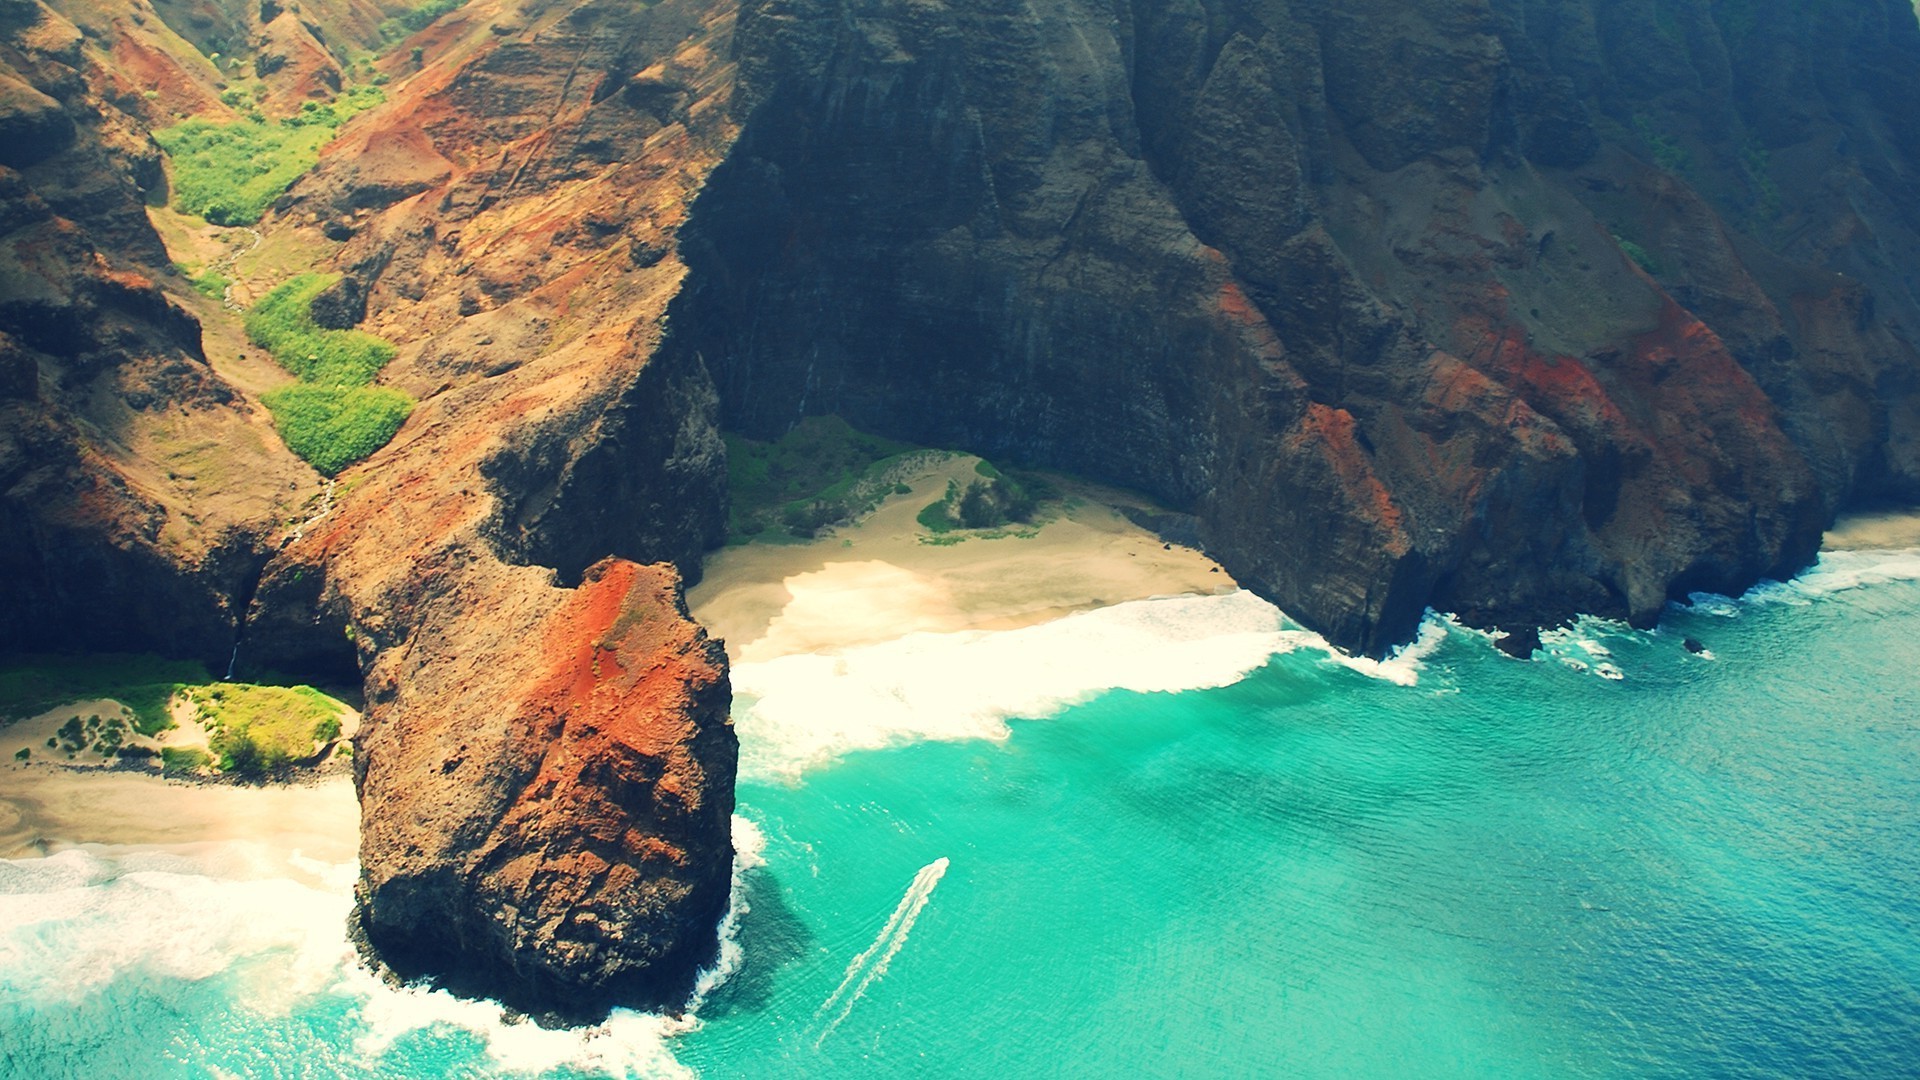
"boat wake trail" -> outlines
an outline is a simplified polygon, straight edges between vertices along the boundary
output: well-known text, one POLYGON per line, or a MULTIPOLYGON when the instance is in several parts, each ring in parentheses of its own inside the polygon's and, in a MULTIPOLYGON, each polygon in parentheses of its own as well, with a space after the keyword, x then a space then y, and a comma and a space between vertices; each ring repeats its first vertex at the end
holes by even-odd
POLYGON ((816 1018, 826 1014, 838 1004, 840 1010, 825 1026, 815 1043, 816 1048, 846 1019, 853 1007, 871 985, 884 975, 891 961, 904 945, 911 930, 949 865, 947 857, 941 857, 918 871, 898 904, 872 944, 851 960, 839 985, 816 1012, 816 1018))

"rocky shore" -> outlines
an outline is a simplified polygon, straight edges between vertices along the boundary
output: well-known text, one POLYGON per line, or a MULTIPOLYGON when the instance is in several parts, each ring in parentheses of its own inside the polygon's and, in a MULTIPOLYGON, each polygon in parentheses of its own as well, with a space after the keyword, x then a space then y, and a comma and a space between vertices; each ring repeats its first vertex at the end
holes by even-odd
MULTIPOLYGON (((393 966, 565 1018, 684 1001, 725 899, 735 746, 726 721, 725 655, 686 615, 680 590, 726 522, 724 426, 768 438, 809 413, 836 413, 876 433, 1125 484, 1192 518, 1196 537, 1233 577, 1347 650, 1377 656, 1406 640, 1428 606, 1522 633, 1585 611, 1645 623, 1689 590, 1733 591, 1805 566, 1837 511, 1871 501, 1920 502, 1920 113, 1920 26, 1907 4, 1584 0, 1150 0, 1113 4, 666 0, 648 6, 473 0, 381 57, 385 103, 355 118, 268 214, 246 266, 341 272, 365 299, 364 326, 400 346, 379 379, 420 402, 395 441, 330 488, 278 442, 257 393, 285 375, 246 350, 218 301, 189 296, 142 205, 166 186, 149 130, 222 106, 214 68, 161 33, 159 13, 0 4, 0 270, 0 587, 9 644, 164 650, 365 682, 367 721, 356 742, 365 936, 393 966), (126 56, 139 56, 154 96, 124 85, 126 56)), ((305 22, 249 4, 234 33, 286 65, 267 105, 294 108, 331 70, 305 22)), ((305 15, 346 41, 376 42, 373 19, 318 0, 305 15)))

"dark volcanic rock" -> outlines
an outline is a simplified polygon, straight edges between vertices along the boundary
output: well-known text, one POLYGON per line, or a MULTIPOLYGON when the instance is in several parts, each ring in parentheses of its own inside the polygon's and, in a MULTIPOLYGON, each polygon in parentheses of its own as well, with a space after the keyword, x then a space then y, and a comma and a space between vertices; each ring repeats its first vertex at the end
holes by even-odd
POLYGON ((339 280, 313 297, 309 305, 310 315, 316 324, 325 328, 343 330, 354 328, 365 318, 367 299, 364 288, 358 280, 351 276, 342 276, 339 280))
POLYGON ((414 631, 407 650, 383 652, 372 679, 390 692, 371 704, 374 722, 356 746, 363 819, 360 927, 383 961, 404 975, 430 975, 457 989, 493 996, 521 1010, 569 1021, 600 1020, 613 1005, 674 1010, 684 1004, 699 969, 717 958, 716 927, 730 901, 732 780, 737 758, 723 651, 685 613, 672 569, 609 561, 596 566, 555 606, 499 607, 516 590, 479 572, 451 568, 450 596, 496 612, 488 630, 536 646, 467 651, 457 630, 429 624, 414 631))
POLYGON ((142 179, 158 166, 150 143, 129 136, 135 122, 107 101, 112 75, 78 47, 79 32, 43 6, 9 5, 0 11, 0 612, 0 650, 153 650, 224 665, 231 654, 251 585, 312 472, 285 451, 204 358, 199 323, 163 292, 155 277, 172 270, 143 206, 142 179), (230 446, 216 462, 208 447, 230 446))
POLYGON ((1541 636, 1538 628, 1526 628, 1520 630, 1512 631, 1497 640, 1496 645, 1503 652, 1517 659, 1526 660, 1531 659, 1542 646, 1541 636))
POLYGON ((1028 5, 759 0, 740 16, 742 134, 681 240, 696 281, 674 310, 674 345, 702 356, 718 384, 725 423, 771 436, 805 413, 837 412, 864 428, 1132 484, 1198 516, 1208 548, 1242 580, 1342 646, 1376 654, 1406 639, 1429 605, 1483 626, 1539 626, 1587 611, 1646 623, 1686 590, 1732 591, 1805 565, 1834 509, 1854 497, 1920 492, 1916 157, 1920 32, 1909 4, 1852 0, 1815 15, 1786 0, 1762 0, 1737 15, 1700 0, 1651 7, 1582 0, 1141 0, 1125 5, 1046 0, 1028 5))
POLYGON ((38 163, 65 148, 74 139, 74 124, 58 101, 32 87, 22 80, 0 72, 0 165, 19 168, 38 163))

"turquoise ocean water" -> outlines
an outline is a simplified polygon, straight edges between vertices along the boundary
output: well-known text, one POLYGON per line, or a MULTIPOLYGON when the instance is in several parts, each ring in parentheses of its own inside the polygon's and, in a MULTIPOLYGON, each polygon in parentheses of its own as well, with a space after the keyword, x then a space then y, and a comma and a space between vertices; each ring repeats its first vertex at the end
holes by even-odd
POLYGON ((504 1022, 485 1004, 381 985, 356 968, 342 932, 354 870, 237 844, 162 851, 90 849, 0 864, 0 1074, 11 1077, 328 1076, 1069 1076, 1908 1077, 1920 1072, 1920 552, 1835 553, 1799 582, 1678 610, 1653 634, 1591 621, 1551 637, 1551 659, 1526 665, 1501 658, 1483 636, 1432 620, 1416 649, 1390 665, 1342 664, 1246 594, 1128 604, 1019 632, 919 636, 841 656, 744 665, 737 674, 745 760, 737 833, 745 849, 725 974, 688 1022, 621 1013, 602 1029, 560 1033, 504 1022), (1704 640, 1711 656, 1688 654, 1684 634, 1704 640))

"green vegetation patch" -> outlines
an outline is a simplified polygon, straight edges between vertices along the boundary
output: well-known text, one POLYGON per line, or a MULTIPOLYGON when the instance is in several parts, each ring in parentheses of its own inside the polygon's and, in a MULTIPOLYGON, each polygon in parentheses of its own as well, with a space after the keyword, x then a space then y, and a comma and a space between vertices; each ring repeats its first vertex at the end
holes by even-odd
POLYGON ((378 26, 378 34, 383 44, 394 43, 426 27, 444 15, 463 7, 467 0, 427 0, 429 1, 397 16, 385 20, 378 26))
POLYGON ((345 388, 294 384, 263 394, 262 399, 273 415, 275 426, 288 447, 324 475, 332 476, 383 448, 402 426, 416 404, 408 394, 391 388, 369 386, 345 388))
POLYGON ((243 684, 216 684, 189 690, 189 696, 199 709, 200 720, 209 732, 209 743, 221 771, 253 776, 313 756, 324 744, 338 737, 343 704, 308 686, 278 687, 243 684))
POLYGON ((957 518, 954 509, 962 493, 956 481, 950 479, 942 497, 922 508, 915 517, 921 527, 936 535, 947 533, 955 529, 957 518))
POLYGON ((244 326, 249 339, 272 354, 281 366, 305 382, 328 387, 356 387, 370 383, 397 352, 390 342, 362 331, 325 329, 312 320, 311 304, 318 295, 339 281, 339 275, 308 273, 287 280, 256 302, 246 315, 244 326))
POLYGON ((208 671, 198 663, 131 654, 99 654, 83 656, 19 656, 0 663, 0 722, 9 722, 36 715, 58 706, 82 700, 103 699, 119 702, 129 708, 131 729, 143 735, 155 735, 173 726, 166 707, 174 694, 188 686, 208 682, 208 671))
POLYGON ((163 747, 160 752, 163 772, 170 775, 176 775, 196 773, 208 768, 213 764, 213 758, 207 751, 193 747, 163 747))
POLYGON ((307 102, 295 116, 269 122, 256 113, 245 119, 223 123, 196 118, 152 133, 173 162, 174 206, 183 212, 201 216, 210 223, 224 226, 253 225, 286 189, 317 162, 320 150, 348 118, 379 103, 385 95, 378 87, 366 86, 352 88, 330 103, 307 102))
POLYGON ((408 418, 416 401, 400 390, 368 385, 396 353, 393 344, 363 331, 323 329, 313 321, 310 308, 315 297, 338 281, 338 275, 302 274, 276 287, 252 307, 245 319, 247 336, 302 382, 267 392, 262 399, 274 416, 275 425, 287 447, 329 477, 385 447, 408 418))
POLYGON ((916 518, 922 527, 937 535, 957 528, 971 530, 993 529, 1013 523, 1027 523, 1033 520, 1042 498, 1052 495, 1051 490, 1043 492, 1030 489, 1031 485, 1004 474, 982 459, 975 468, 981 478, 970 482, 964 488, 951 479, 943 497, 920 511, 916 518))
POLYGON ((187 264, 176 263, 175 268, 187 277, 189 283, 195 290, 208 297, 217 300, 223 298, 231 279, 213 268, 197 273, 187 264))
POLYGON ((1674 136, 1656 129, 1650 119, 1644 115, 1635 115, 1634 128, 1654 160, 1661 169, 1677 176, 1688 177, 1692 171, 1692 159, 1689 153, 1674 136))
POLYGON ((837 416, 805 418, 777 442, 763 442, 735 435, 726 436, 731 504, 729 527, 730 542, 768 541, 787 542, 812 538, 823 528, 859 517, 897 490, 900 470, 911 456, 927 452, 918 447, 858 431, 837 416))
POLYGON ((1659 261, 1640 245, 1616 234, 1614 238, 1621 250, 1643 270, 1651 276, 1658 277, 1662 274, 1663 268, 1659 261))

